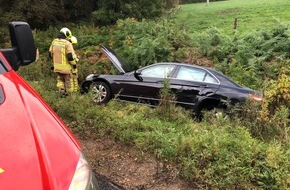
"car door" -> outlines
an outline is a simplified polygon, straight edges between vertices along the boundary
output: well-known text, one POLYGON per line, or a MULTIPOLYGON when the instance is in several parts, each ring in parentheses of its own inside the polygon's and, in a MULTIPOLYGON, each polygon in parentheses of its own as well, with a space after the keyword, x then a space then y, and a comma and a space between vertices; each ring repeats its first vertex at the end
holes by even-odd
POLYGON ((193 109, 199 101, 200 101, 206 98, 212 98, 219 87, 219 82, 217 78, 208 71, 205 69, 198 67, 191 66, 181 65, 174 76, 171 80, 171 83, 180 85, 180 89, 179 90, 175 89, 172 89, 175 91, 177 103, 178 104, 186 108, 193 109))
POLYGON ((155 64, 147 67, 143 68, 138 71, 139 73, 140 79, 138 80, 134 75, 134 73, 132 73, 125 78, 122 82, 121 87, 122 85, 122 91, 120 94, 119 98, 129 100, 136 101, 144 103, 156 104, 159 101, 160 97, 160 89, 162 89, 164 85, 164 83, 163 83, 166 79, 170 79, 176 65, 172 64, 155 64))

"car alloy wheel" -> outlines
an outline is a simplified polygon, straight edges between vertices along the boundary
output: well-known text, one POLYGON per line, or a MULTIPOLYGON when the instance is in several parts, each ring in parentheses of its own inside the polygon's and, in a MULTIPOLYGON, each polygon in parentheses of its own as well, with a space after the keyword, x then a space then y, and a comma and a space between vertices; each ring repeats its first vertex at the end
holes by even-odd
POLYGON ((94 82, 96 83, 92 83, 93 100, 94 102, 99 104, 108 102, 108 101, 110 98, 110 90, 107 84, 103 82, 94 82))

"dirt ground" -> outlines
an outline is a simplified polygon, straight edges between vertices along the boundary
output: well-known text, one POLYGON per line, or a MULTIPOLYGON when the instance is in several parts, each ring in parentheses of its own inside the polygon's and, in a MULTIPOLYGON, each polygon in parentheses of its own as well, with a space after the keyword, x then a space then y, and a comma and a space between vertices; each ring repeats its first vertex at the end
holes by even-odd
POLYGON ((118 144, 106 137, 101 138, 103 139, 91 140, 81 140, 82 147, 94 171, 95 172, 110 180, 114 184, 126 190, 187 190, 194 189, 184 181, 178 179, 178 173, 176 169, 170 165, 163 165, 155 159, 137 150, 118 144))

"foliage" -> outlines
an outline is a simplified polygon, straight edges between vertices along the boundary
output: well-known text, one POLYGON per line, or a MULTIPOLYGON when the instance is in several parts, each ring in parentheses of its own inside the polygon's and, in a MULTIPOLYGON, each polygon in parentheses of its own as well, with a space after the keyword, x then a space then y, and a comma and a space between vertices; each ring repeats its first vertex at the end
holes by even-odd
MULTIPOLYGON (((203 24, 195 17, 186 21, 196 21, 202 30, 194 33, 188 33, 191 25, 179 20, 164 19, 156 21, 130 19, 118 20, 116 25, 108 27, 99 28, 86 25, 73 25, 73 34, 78 37, 79 43, 76 49, 81 58, 79 69, 81 82, 88 73, 108 73, 112 72, 111 64, 102 58, 99 46, 101 44, 109 45, 129 61, 132 67, 142 66, 158 61, 181 61, 186 59, 193 47, 202 55, 214 61, 214 67, 241 84, 261 91, 264 95, 263 103, 250 101, 242 106, 232 107, 227 116, 222 113, 208 112, 202 122, 198 123, 193 120, 188 112, 178 107, 173 104, 174 98, 165 86, 161 94, 163 101, 155 110, 148 107, 122 103, 113 100, 106 106, 95 105, 91 100, 91 93, 84 96, 74 94, 66 98, 60 98, 56 90, 56 75, 50 71, 50 60, 48 56, 48 47, 59 30, 56 26, 50 27, 45 31, 34 30, 37 46, 40 50, 41 56, 38 62, 19 70, 20 74, 28 80, 68 125, 72 131, 81 138, 96 138, 105 134, 126 145, 136 147, 155 156, 158 161, 170 162, 178 167, 180 176, 190 182, 193 188, 200 189, 289 189, 290 185, 289 96, 289 35, 288 26, 283 24, 274 24, 268 20, 272 25, 262 30, 248 30, 245 34, 238 31, 234 34, 212 25, 210 21, 212 14, 208 14, 203 20, 203 24), (180 27, 180 23, 186 24, 180 27)), ((232 16, 240 10, 229 7, 221 9, 220 5, 229 6, 236 2, 238 7, 242 5, 237 1, 229 1, 225 4, 221 2, 213 7, 206 9, 205 14, 211 9, 219 19, 221 14, 232 16)), ((262 1, 252 1, 244 0, 250 5, 262 1)), ((195 14, 203 15, 198 10, 195 14)), ((279 0, 283 6, 285 1, 279 0)), ((249 23, 250 29, 255 27, 249 23)), ((226 23, 227 19, 220 19, 226 23)), ((181 10, 189 7, 183 6, 181 10)), ((195 8, 201 5, 195 4, 195 8)), ((255 6, 256 13, 258 8, 255 6)))
POLYGON ((159 21, 148 21, 144 20, 138 23, 135 19, 126 19, 124 20, 119 20, 111 36, 109 44, 114 49, 123 57, 126 57, 127 62, 129 63, 132 68, 136 68, 157 62, 164 61, 182 61, 186 55, 185 55, 191 45, 191 39, 189 35, 186 31, 179 30, 178 28, 174 27, 175 23, 167 19, 163 19, 159 21))
POLYGON ((72 1, 64 0, 59 1, 43 0, 36 1, 32 0, 27 0, 17 1, 13 0, 5 3, 1 3, 1 8, 4 4, 3 11, 3 15, 1 15, 0 24, 2 26, 13 20, 19 20, 28 22, 33 28, 43 29, 55 24, 56 23, 60 23, 78 20, 89 17, 91 12, 96 8, 96 2, 92 0, 76 0, 72 1))
POLYGON ((280 107, 278 106, 284 106, 290 108, 290 67, 288 62, 287 64, 284 68, 283 66, 280 70, 280 73, 277 80, 271 80, 268 85, 267 87, 267 91, 265 94, 267 101, 264 105, 265 109, 267 109, 269 113, 267 114, 274 114, 274 112, 278 110, 276 109, 280 107))
MULTIPOLYGON (((205 0, 180 0, 180 4, 184 4, 197 3, 204 3, 208 1, 205 0)), ((224 1, 226 0, 209 0, 209 2, 224 1)))
POLYGON ((93 0, 76 0, 72 1, 64 0, 57 1, 53 0, 41 0, 37 1, 33 0, 12 1, 2 0, 0 10, 1 14, 0 21, 0 36, 4 36, 0 39, 0 43, 8 42, 7 36, 9 32, 1 29, 6 27, 10 21, 27 21, 33 29, 37 29, 44 30, 52 26, 57 26, 64 27, 62 24, 93 21, 91 22, 95 25, 110 25, 115 23, 119 19, 123 19, 133 17, 139 20, 144 19, 154 19, 166 14, 170 13, 172 9, 178 5, 178 0, 158 0, 145 2, 141 0, 135 1, 106 0, 95 1, 93 0))
POLYGON ((289 62, 287 67, 282 67, 277 80, 276 81, 272 80, 268 83, 267 87, 267 91, 265 93, 265 100, 262 106, 262 109, 260 114, 259 121, 261 126, 266 126, 271 127, 274 132, 279 139, 285 141, 286 145, 290 145, 289 141, 290 127, 289 129, 290 123, 290 71, 289 62))
POLYGON ((240 84, 255 89, 260 89, 263 85, 264 81, 270 79, 276 80, 281 67, 289 57, 289 51, 290 43, 288 39, 289 34, 286 26, 282 25, 274 26, 272 30, 268 31, 263 30, 247 34, 243 36, 235 35, 231 38, 230 36, 226 35, 216 28, 211 28, 200 34, 194 34, 195 44, 198 48, 200 53, 215 62, 215 68, 219 70, 240 84))
POLYGON ((108 25, 115 24, 117 20, 122 19, 130 18, 134 18, 138 20, 147 19, 151 19, 158 18, 169 10, 173 8, 178 5, 178 1, 174 0, 153 0, 149 1, 137 0, 133 1, 127 0, 123 1, 117 0, 100 0, 98 4, 99 9, 92 12, 92 21, 99 25, 108 25))

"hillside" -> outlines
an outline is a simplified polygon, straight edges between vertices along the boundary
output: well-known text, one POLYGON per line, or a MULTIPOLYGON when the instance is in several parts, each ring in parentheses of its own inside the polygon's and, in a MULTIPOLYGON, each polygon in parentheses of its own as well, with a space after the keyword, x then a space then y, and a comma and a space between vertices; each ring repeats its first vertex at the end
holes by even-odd
POLYGON ((238 111, 230 110, 229 118, 209 112, 202 122, 197 122, 184 110, 174 105, 160 106, 154 109, 143 106, 121 103, 113 101, 106 105, 95 105, 90 95, 73 94, 66 98, 59 98, 56 87, 56 75, 50 70, 51 62, 48 56, 48 47, 60 28, 52 27, 45 31, 34 31, 37 45, 41 54, 36 64, 24 67, 19 71, 45 99, 80 139, 95 171, 111 179, 126 189, 203 189, 289 189, 290 165, 289 117, 290 89, 290 67, 289 16, 290 0, 230 0, 221 2, 211 3, 208 7, 203 4, 182 5, 178 11, 168 17, 155 21, 144 20, 139 22, 132 18, 118 21, 115 26, 97 27, 89 23, 83 24, 74 23, 69 25, 79 42, 76 48, 81 61, 78 66, 80 84, 89 73, 116 73, 108 60, 101 59, 99 44, 108 45, 122 55, 135 68, 159 61, 184 61, 188 63, 214 67, 242 85, 262 91, 265 95, 263 104, 248 104, 238 111), (234 18, 238 18, 236 34, 233 30, 234 18))

